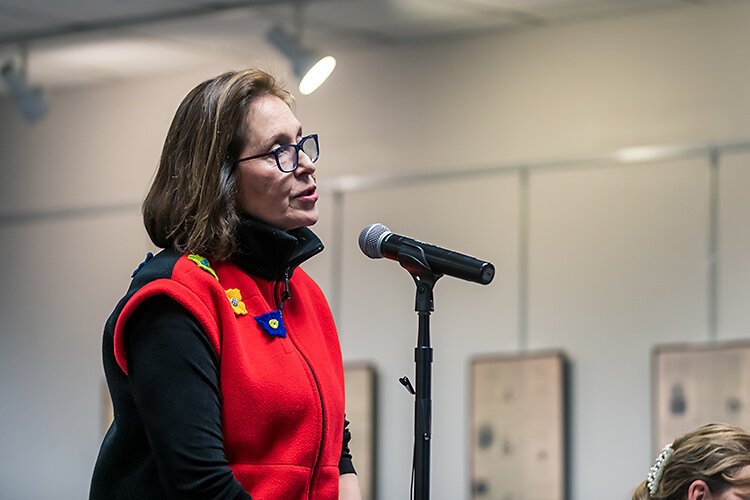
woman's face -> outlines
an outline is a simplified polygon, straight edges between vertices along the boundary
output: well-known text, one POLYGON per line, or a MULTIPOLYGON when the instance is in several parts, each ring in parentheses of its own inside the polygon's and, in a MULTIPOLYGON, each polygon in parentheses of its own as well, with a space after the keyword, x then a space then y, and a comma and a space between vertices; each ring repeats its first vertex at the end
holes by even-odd
MULTIPOLYGON (((279 170, 273 154, 259 158, 245 161, 238 164, 238 201, 241 209, 248 214, 260 220, 283 230, 288 230, 315 224, 319 216, 316 204, 318 198, 315 176, 315 166, 307 155, 300 151, 298 167, 294 172, 286 173, 279 170)), ((251 156, 270 152, 280 145, 295 144, 302 138, 302 127, 286 103, 276 96, 265 95, 252 100, 248 110, 248 124, 250 132, 240 157, 251 156)))

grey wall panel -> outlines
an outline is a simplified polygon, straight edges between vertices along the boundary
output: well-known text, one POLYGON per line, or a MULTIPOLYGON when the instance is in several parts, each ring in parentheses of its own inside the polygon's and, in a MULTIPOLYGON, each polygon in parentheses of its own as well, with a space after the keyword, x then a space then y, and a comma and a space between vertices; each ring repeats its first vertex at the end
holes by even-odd
POLYGON ((647 472, 651 458, 646 443, 650 442, 650 352, 655 342, 705 340, 706 325, 708 162, 702 158, 657 164, 541 173, 530 178, 530 265, 529 335, 531 348, 561 348, 569 355, 572 366, 572 498, 596 499, 628 494, 647 472), (590 459, 603 451, 602 440, 606 441, 606 450, 617 450, 618 474, 612 474, 610 461, 590 459))
POLYGON ((719 278, 718 297, 719 301, 718 322, 718 338, 723 339, 745 339, 750 337, 750 316, 747 312, 750 304, 750 223, 748 215, 750 214, 750 198, 747 193, 750 182, 750 154, 725 155, 720 159, 719 254, 719 278))
POLYGON ((126 290, 132 270, 143 257, 144 241, 139 215, 135 213, 69 220, 58 220, 0 227, 0 238, 3 242, 3 270, 0 274, 0 392, 0 426, 5 429, 0 455, 0 483, 4 498, 33 499, 48 497, 53 489, 57 498, 78 499, 87 497, 90 475, 102 435, 101 406, 103 371, 101 363, 101 339, 104 322, 119 298, 126 290))

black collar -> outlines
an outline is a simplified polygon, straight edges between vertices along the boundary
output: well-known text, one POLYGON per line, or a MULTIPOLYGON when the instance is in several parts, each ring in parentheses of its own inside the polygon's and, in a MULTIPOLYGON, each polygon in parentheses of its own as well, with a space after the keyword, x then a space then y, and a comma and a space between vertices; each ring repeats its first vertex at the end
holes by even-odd
POLYGON ((311 230, 305 227, 292 230, 287 232, 254 219, 245 218, 241 221, 237 234, 240 248, 230 260, 236 264, 248 273, 269 280, 283 280, 286 272, 290 278, 296 267, 323 250, 323 244, 311 230))

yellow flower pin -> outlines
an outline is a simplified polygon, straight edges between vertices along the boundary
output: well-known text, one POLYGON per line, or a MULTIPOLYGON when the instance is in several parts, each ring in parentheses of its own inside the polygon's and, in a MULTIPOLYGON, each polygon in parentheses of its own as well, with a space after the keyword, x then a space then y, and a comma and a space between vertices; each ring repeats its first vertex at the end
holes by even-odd
POLYGON ((197 254, 188 254, 188 259, 192 261, 198 265, 198 267, 206 271, 212 275, 217 281, 220 281, 216 273, 211 267, 209 262, 206 258, 201 256, 197 254))
POLYGON ((240 315, 244 315, 248 312, 244 303, 241 299, 241 293, 238 288, 224 290, 235 314, 240 315))

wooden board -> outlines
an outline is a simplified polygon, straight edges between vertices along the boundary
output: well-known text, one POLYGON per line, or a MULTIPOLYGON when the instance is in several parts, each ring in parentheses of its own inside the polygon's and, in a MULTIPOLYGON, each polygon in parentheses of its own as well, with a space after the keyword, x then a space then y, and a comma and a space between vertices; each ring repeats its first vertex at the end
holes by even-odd
POLYGON ((564 500, 566 496, 566 364, 560 352, 544 354, 473 359, 471 369, 472 397, 471 434, 471 496, 477 500, 564 500))
POLYGON ((654 454, 675 438, 705 423, 722 422, 737 425, 746 429, 750 428, 750 342, 737 342, 728 344, 660 346, 655 349, 653 358, 654 366, 654 439, 653 446, 654 454))

